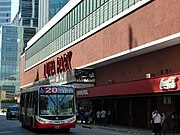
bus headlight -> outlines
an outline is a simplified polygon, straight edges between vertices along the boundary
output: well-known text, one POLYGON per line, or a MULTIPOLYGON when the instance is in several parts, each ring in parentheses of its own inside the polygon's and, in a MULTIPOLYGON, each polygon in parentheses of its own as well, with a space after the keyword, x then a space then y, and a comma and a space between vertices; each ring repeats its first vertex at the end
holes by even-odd
POLYGON ((53 123, 53 121, 42 118, 38 116, 36 116, 36 120, 40 123, 44 124, 53 123))

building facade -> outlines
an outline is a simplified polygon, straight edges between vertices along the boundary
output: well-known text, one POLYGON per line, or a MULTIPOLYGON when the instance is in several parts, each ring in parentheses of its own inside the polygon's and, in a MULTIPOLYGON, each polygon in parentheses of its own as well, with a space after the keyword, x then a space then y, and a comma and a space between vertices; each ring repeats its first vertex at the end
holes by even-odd
POLYGON ((13 26, 7 25, 2 25, 1 28, 1 33, 0 46, 1 50, 0 57, 0 82, 2 89, 3 90, 4 90, 8 93, 14 93, 17 85, 16 78, 17 80, 17 73, 16 75, 17 65, 17 60, 18 46, 17 39, 18 33, 18 28, 13 26))
POLYGON ((48 1, 50 2, 49 5, 49 20, 53 18, 69 1, 70 0, 59 0, 61 1, 53 0, 48 1))
POLYGON ((0 0, 0 24, 9 24, 11 21, 11 0, 0 0))
POLYGON ((27 43, 32 36, 34 36, 37 30, 37 13, 38 13, 37 9, 38 5, 37 1, 33 0, 29 1, 19 0, 6 1, 0 0, 0 5, 1 7, 5 6, 7 8, 3 8, 3 10, 8 9, 10 9, 8 12, 1 12, 1 14, 6 13, 9 18, 9 24, 7 24, 3 23, 1 27, 0 40, 1 49, 0 60, 0 85, 2 89, 2 90, 6 91, 7 98, 9 97, 14 98, 16 92, 17 93, 18 93, 20 85, 20 61, 21 53, 26 49, 24 49, 27 45, 27 43), (11 9, 12 9, 13 14, 12 12, 11 14, 11 9))
POLYGON ((22 26, 38 27, 38 8, 39 4, 38 0, 19 0, 19 13, 20 11, 19 18, 19 25, 22 26))
POLYGON ((40 30, 46 23, 47 25, 47 22, 55 16, 68 2, 70 0, 58 0, 60 1, 54 0, 39 0, 39 9, 38 24, 38 30, 40 30))
POLYGON ((77 107, 92 108, 96 111, 105 108, 109 113, 110 122, 116 124, 127 126, 144 127, 149 127, 152 111, 156 109, 165 112, 167 119, 167 128, 172 129, 172 122, 171 115, 174 110, 180 111, 179 103, 180 101, 180 83, 179 78, 180 66, 178 59, 180 56, 179 52, 180 46, 180 27, 179 23, 180 19, 180 15, 179 0, 172 1, 166 0, 97 0, 78 0, 71 1, 55 16, 29 41, 24 54, 21 55, 21 79, 20 84, 21 88, 29 87, 36 84, 54 83, 67 84, 71 84, 75 86, 77 99, 77 107))

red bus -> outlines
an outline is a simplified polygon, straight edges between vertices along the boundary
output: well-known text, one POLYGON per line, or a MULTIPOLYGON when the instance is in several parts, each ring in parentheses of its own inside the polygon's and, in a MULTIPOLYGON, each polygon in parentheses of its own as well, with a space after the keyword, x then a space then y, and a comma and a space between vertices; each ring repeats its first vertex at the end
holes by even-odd
POLYGON ((45 85, 43 86, 36 86, 29 88, 25 88, 21 90, 20 105, 20 117, 19 119, 21 123, 22 127, 30 127, 31 130, 34 131, 37 129, 47 129, 45 128, 52 129, 63 129, 67 132, 69 132, 71 127, 72 128, 76 128, 76 116, 75 109, 76 111, 75 102, 75 91, 73 87, 74 86, 66 85, 45 85))

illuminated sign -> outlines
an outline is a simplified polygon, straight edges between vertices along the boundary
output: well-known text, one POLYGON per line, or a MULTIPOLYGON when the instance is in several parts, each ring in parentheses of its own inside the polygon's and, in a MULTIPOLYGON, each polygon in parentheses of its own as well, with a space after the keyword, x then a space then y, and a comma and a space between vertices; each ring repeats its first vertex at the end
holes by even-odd
POLYGON ((86 82, 84 81, 90 82, 88 81, 93 81, 95 78, 95 71, 94 70, 86 69, 75 69, 75 76, 76 80, 82 81, 86 82))
POLYGON ((77 91, 76 95, 79 96, 87 96, 89 94, 88 90, 79 90, 81 91, 77 91))
POLYGON ((43 94, 49 94, 62 93, 73 93, 73 89, 71 88, 57 87, 41 87, 40 89, 40 93, 43 94))
POLYGON ((159 84, 160 89, 165 90, 171 89, 175 89, 177 86, 177 77, 173 76, 171 77, 167 78, 169 79, 162 78, 160 82, 160 86, 159 84))
POLYGON ((56 75, 56 73, 58 74, 72 69, 71 65, 72 51, 70 51, 68 52, 62 56, 61 57, 57 57, 57 62, 55 62, 55 60, 50 61, 45 64, 44 65, 44 76, 45 78, 48 77, 56 75))

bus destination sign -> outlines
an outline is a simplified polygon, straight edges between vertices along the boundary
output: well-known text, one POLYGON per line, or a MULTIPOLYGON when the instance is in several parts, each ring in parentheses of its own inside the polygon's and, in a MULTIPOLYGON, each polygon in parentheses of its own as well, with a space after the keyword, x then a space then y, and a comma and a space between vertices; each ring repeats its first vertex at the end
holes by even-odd
POLYGON ((51 94, 58 93, 73 93, 73 89, 71 88, 57 87, 41 87, 40 90, 41 95, 42 94, 47 93, 48 94, 53 93, 51 94))

